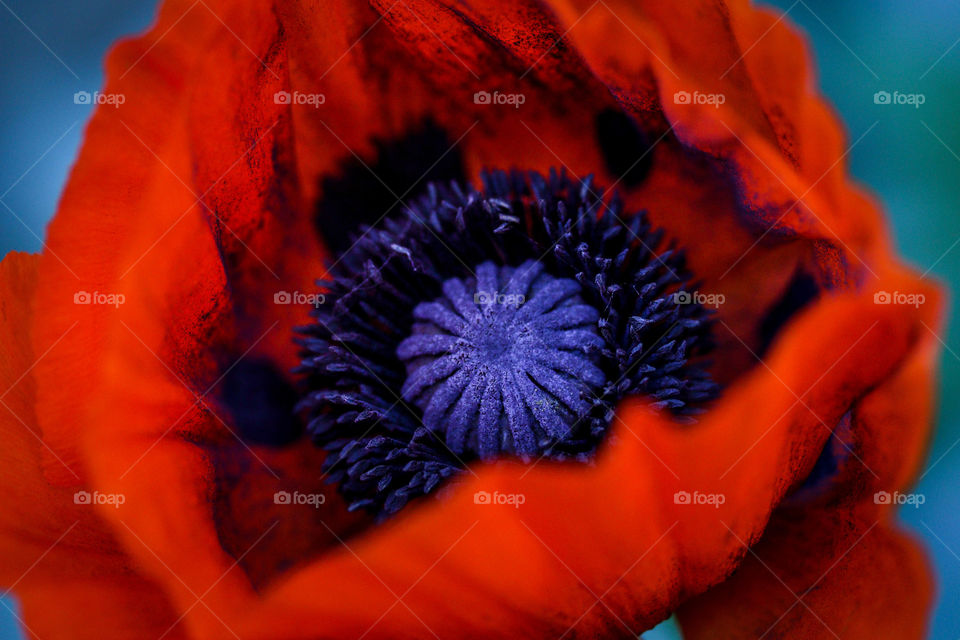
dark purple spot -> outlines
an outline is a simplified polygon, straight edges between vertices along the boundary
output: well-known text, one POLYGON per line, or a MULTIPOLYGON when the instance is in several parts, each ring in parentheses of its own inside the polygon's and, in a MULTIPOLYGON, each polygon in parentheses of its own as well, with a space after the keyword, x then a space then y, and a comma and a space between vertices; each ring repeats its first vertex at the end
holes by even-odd
POLYGON ((640 184, 648 174, 652 165, 653 155, 650 138, 638 125, 635 120, 621 110, 608 109, 597 114, 595 121, 596 135, 607 169, 619 182, 627 187, 634 187, 640 184))
POLYGON ((763 357, 781 329, 792 317, 819 297, 819 286, 811 275, 803 271, 798 271, 793 277, 781 296, 770 308, 764 316, 759 326, 759 332, 760 342, 758 352, 759 356, 763 357))
POLYGON ((238 434, 246 443, 281 446, 291 442, 302 434, 302 426, 296 417, 294 409, 298 396, 295 390, 272 363, 264 360, 243 359, 229 370, 220 384, 220 400, 229 410, 238 434))
POLYGON ((321 198, 316 209, 315 224, 327 247, 336 254, 345 251, 351 246, 358 230, 365 225, 374 225, 385 216, 399 213, 401 208, 398 198, 405 202, 422 192, 425 183, 436 181, 464 180, 463 160, 460 151, 444 130, 428 120, 420 127, 395 140, 374 140, 375 156, 362 162, 352 156, 344 164, 338 175, 324 178, 321 184, 321 198))

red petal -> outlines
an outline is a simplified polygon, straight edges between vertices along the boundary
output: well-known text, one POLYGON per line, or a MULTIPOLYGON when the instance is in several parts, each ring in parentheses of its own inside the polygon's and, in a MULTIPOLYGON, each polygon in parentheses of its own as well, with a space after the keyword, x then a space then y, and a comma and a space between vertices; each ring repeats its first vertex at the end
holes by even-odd
POLYGON ((98 517, 93 506, 77 502, 74 490, 50 485, 41 472, 41 455, 46 450, 36 425, 34 366, 39 359, 28 341, 39 260, 38 256, 10 253, 0 263, 0 338, 5 354, 0 361, 0 386, 3 390, 0 412, 0 545, 0 588, 12 590, 23 606, 18 618, 26 632, 41 638, 63 637, 100 639, 127 638, 134 633, 156 637, 168 631, 171 638, 183 637, 178 622, 162 590, 136 573, 130 559, 121 551, 108 524, 98 517))
POLYGON ((932 577, 929 563, 916 541, 897 530, 890 502, 882 497, 905 491, 916 475, 929 442, 938 342, 934 332, 941 324, 942 309, 938 292, 930 285, 898 273, 889 289, 926 296, 917 311, 916 344, 894 373, 853 405, 850 440, 844 444, 846 461, 824 493, 782 508, 775 514, 763 537, 731 579, 680 609, 685 636, 693 638, 781 638, 841 636, 845 638, 924 637, 932 600, 932 577))
POLYGON ((737 192, 742 207, 750 213, 758 228, 792 232, 850 245, 858 252, 875 237, 881 222, 871 208, 851 207, 857 192, 848 183, 844 159, 847 147, 837 121, 817 92, 804 40, 776 10, 755 8, 743 0, 715 3, 691 2, 678 6, 654 2, 626 2, 617 0, 592 8, 587 1, 555 2, 573 38, 600 78, 622 91, 655 86, 663 113, 682 143, 720 161, 718 165, 737 192), (720 104, 697 104, 675 99, 676 92, 724 97, 720 104), (652 81, 644 82, 645 73, 652 73, 652 81))
MULTIPOLYGON (((34 348, 40 354, 56 342, 56 346, 37 365, 38 420, 46 441, 69 468, 84 476, 83 465, 77 447, 78 407, 97 390, 97 367, 91 366, 105 347, 104 328, 114 308, 107 305, 74 305, 75 293, 118 293, 120 278, 144 256, 155 256, 154 241, 168 259, 182 259, 186 255, 198 267, 204 254, 203 237, 196 234, 189 252, 176 257, 160 237, 183 214, 188 224, 173 226, 173 231, 183 232, 193 218, 189 206, 194 199, 176 175, 189 176, 189 157, 183 130, 184 97, 198 44, 206 41, 219 23, 202 9, 189 10, 190 2, 165 2, 156 27, 145 37, 118 44, 108 57, 105 93, 122 94, 128 99, 118 109, 108 105, 97 109, 85 132, 85 143, 73 169, 57 213, 49 227, 44 255, 39 268, 37 306, 45 311, 38 316, 33 334, 34 348)), ((46 467, 50 477, 67 484, 79 481, 55 457, 47 456, 46 467)))
POLYGON ((720 640, 745 638, 823 638, 840 637, 852 640, 868 640, 880 637, 903 638, 926 638, 927 621, 933 598, 931 567, 918 542, 896 530, 875 508, 865 508, 853 513, 845 508, 789 511, 776 516, 765 535, 730 580, 687 604, 678 612, 685 638, 720 640))

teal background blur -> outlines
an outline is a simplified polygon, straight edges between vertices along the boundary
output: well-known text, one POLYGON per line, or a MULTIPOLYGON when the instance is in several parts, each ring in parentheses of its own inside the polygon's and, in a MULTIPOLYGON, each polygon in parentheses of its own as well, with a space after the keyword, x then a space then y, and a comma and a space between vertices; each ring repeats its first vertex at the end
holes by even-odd
MULTIPOLYGON (((955 282, 960 271, 960 128, 957 124, 960 101, 960 4, 954 0, 898 1, 776 0, 772 1, 809 35, 820 76, 820 85, 845 120, 851 143, 859 140, 848 156, 852 173, 881 197, 889 215, 899 251, 921 271, 948 282, 955 282), (922 106, 874 104, 876 91, 924 94, 922 106)), ((147 28, 156 12, 153 1, 85 0, 73 4, 48 0, 0 0, 0 92, 0 256, 11 250, 40 251, 46 223, 51 218, 92 107, 74 104, 73 93, 102 88, 104 53, 115 38, 147 28)), ((960 638, 960 608, 955 606, 960 587, 960 450, 960 350, 957 302, 953 300, 945 342, 939 424, 926 471, 915 490, 927 498, 921 508, 906 508, 900 513, 907 527, 924 539, 938 573, 939 597, 930 637, 943 640, 960 638)), ((0 639, 23 637, 13 616, 18 604, 8 595, 0 604, 0 639)), ((659 640, 677 637, 674 626, 668 622, 643 637, 659 640)))

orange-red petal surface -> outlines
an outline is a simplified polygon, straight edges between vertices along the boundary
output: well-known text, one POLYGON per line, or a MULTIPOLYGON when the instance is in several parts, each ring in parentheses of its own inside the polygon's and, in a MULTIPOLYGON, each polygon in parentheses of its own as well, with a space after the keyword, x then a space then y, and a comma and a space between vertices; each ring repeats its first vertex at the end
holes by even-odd
POLYGON ((920 318, 916 343, 909 356, 901 362, 895 373, 856 402, 850 416, 850 431, 839 453, 844 460, 830 485, 778 510, 763 536, 730 579, 689 603, 679 611, 684 633, 691 638, 829 638, 924 638, 933 595, 931 567, 917 540, 897 529, 890 496, 900 493, 912 498, 905 508, 913 508, 922 497, 909 494, 909 487, 917 473, 930 439, 938 340, 932 332, 939 326, 940 302, 936 290, 916 280, 908 290, 927 295, 920 318))
POLYGON ((128 556, 122 552, 109 526, 97 516, 92 505, 76 499, 75 490, 50 485, 41 473, 41 456, 45 447, 39 436, 35 414, 35 384, 32 371, 45 353, 35 353, 25 337, 30 332, 39 256, 11 253, 0 262, 0 344, 4 344, 4 356, 0 361, 0 486, 0 557, 0 589, 13 590, 22 606, 18 618, 26 631, 38 638, 72 638, 111 639, 142 637, 183 637, 183 629, 177 625, 177 618, 160 587, 138 574, 128 556))
MULTIPOLYGON (((85 466, 77 449, 80 404, 96 390, 97 358, 104 348, 104 327, 113 308, 105 305, 74 305, 74 296, 79 292, 116 293, 121 279, 146 254, 164 250, 160 234, 182 214, 190 216, 184 204, 174 215, 172 209, 191 196, 179 175, 189 175, 187 151, 174 123, 182 119, 189 74, 217 21, 199 5, 174 1, 163 4, 157 27, 144 37, 120 43, 107 58, 107 92, 123 94, 127 100, 121 108, 98 109, 86 129, 85 142, 70 177, 57 212, 48 229, 45 252, 39 267, 37 307, 43 310, 33 332, 34 349, 41 352, 57 340, 56 347, 37 366, 38 420, 46 442, 64 463, 48 456, 45 463, 49 477, 66 484, 78 482, 69 469, 82 476, 85 466), (145 245, 131 243, 134 231, 144 225, 165 224, 145 245), (173 162, 171 149, 179 145, 182 161, 173 162), (168 28, 178 22, 178 30, 168 28)), ((167 259, 185 259, 168 253, 167 259)))
POLYGON ((764 536, 730 579, 681 608, 679 615, 685 638, 728 640, 754 638, 843 638, 853 640, 880 638, 926 638, 927 621, 933 597, 931 568, 917 541, 898 530, 872 504, 856 511, 846 507, 787 511, 774 518, 764 536))

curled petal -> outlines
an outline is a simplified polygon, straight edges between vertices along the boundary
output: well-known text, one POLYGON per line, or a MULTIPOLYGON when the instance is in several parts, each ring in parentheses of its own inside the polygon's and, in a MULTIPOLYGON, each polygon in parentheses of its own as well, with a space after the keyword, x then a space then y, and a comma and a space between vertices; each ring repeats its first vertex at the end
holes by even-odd
POLYGON ((775 516, 762 540, 751 550, 739 569, 726 582, 680 608, 679 616, 685 637, 697 640, 704 638, 723 640, 763 637, 771 638, 840 637, 856 640, 880 637, 926 638, 927 620, 933 600, 932 569, 918 542, 889 523, 875 508, 864 508, 853 514, 846 508, 789 512, 775 516))

